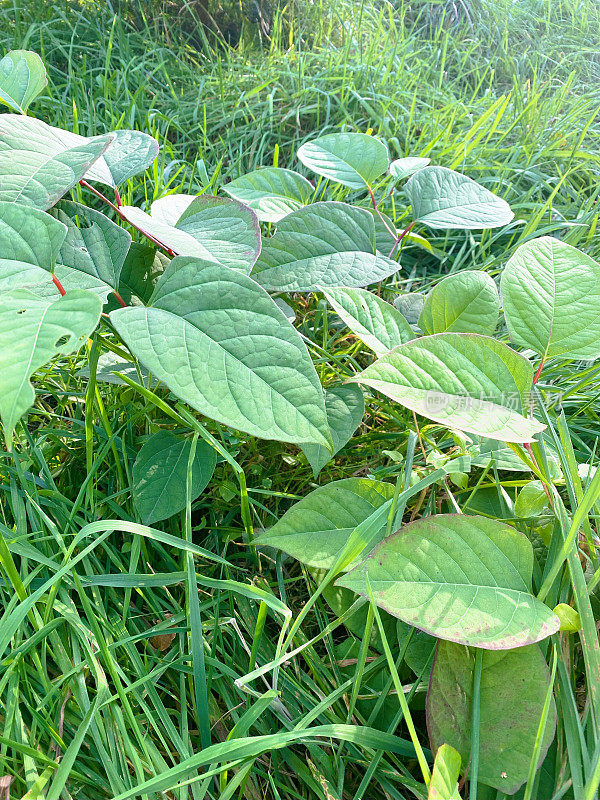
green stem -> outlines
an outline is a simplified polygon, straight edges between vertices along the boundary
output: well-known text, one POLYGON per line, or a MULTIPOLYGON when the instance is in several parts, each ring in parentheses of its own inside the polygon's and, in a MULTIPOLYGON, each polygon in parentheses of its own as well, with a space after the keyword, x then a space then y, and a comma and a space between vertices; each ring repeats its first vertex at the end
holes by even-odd
POLYGON ((414 746, 421 772, 426 786, 428 786, 431 778, 431 773, 416 730, 398 673, 387 639, 375 600, 373 596, 369 580, 367 574, 366 579, 370 602, 379 631, 384 651, 391 674, 394 685, 413 746, 414 746))
POLYGON ((470 800, 477 800, 477 789, 479 765, 480 735, 481 709, 480 701, 481 697, 481 680, 483 660, 483 648, 476 648, 475 653, 475 659, 473 679, 472 706, 471 738, 470 776, 469 791, 469 796, 470 800))

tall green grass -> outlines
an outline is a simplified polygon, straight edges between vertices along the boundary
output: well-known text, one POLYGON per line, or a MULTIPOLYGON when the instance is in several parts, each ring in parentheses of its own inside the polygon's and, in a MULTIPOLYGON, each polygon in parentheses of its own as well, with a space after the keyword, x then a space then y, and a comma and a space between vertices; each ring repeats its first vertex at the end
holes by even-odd
MULTIPOLYGON (((197 598, 186 589, 188 556, 139 525, 130 497, 130 468, 141 436, 171 424, 170 418, 131 392, 108 386, 85 406, 87 384, 75 376, 84 359, 71 358, 38 379, 38 400, 15 462, 0 452, 0 533, 4 619, 0 641, 13 647, 0 653, 0 765, 12 782, 11 797, 100 799, 120 796, 195 798, 399 798, 422 795, 386 656, 360 648, 319 599, 292 639, 299 652, 281 667, 275 693, 271 672, 245 683, 246 675, 275 660, 286 605, 297 615, 314 589, 314 578, 299 565, 249 547, 240 512, 240 485, 229 463, 221 461, 210 488, 184 514, 165 523, 164 532, 194 543, 227 563, 200 555, 196 561, 197 598), (22 620, 9 614, 59 569, 63 575, 22 620), (369 738, 342 741, 348 721, 378 731, 369 738), (93 420, 96 449, 86 470, 86 422, 93 420), (161 783, 166 771, 182 763, 189 769, 161 783), (148 780, 155 783, 139 793, 133 788, 148 780), (193 782, 160 795, 180 780, 193 782), (238 743, 229 760, 221 754, 238 743)), ((556 230, 567 241, 600 257, 597 229, 600 164, 599 5, 593 0, 432 2, 321 0, 304 12, 300 2, 275 19, 270 36, 260 44, 249 20, 236 49, 200 27, 191 3, 181 14, 171 5, 121 3, 118 12, 105 2, 4 2, 0 15, 0 49, 23 47, 38 50, 49 68, 50 87, 34 111, 49 122, 87 133, 134 126, 158 137, 162 155, 147 176, 130 182, 123 199, 145 203, 169 191, 216 191, 227 179, 264 164, 294 165, 297 146, 320 130, 370 130, 384 137, 395 155, 427 155, 440 164, 463 170, 509 199, 518 219, 508 230, 474 239, 463 233, 433 238, 442 260, 413 249, 406 252, 401 288, 421 290, 446 273, 469 265, 498 271, 508 251, 525 238, 556 230)), ((255 528, 265 527, 315 484, 305 457, 278 444, 257 442, 214 427, 214 433, 244 469, 255 528)), ((323 471, 317 483, 358 473, 392 480, 425 466, 404 412, 381 400, 339 459, 323 471)), ((558 793, 567 781, 583 791, 594 755, 588 715, 578 694, 579 654, 572 650, 573 675, 559 668, 558 691, 563 735, 552 754, 550 791, 558 793)), ((542 389, 569 392, 562 403, 579 460, 590 460, 595 452, 600 390, 595 369, 575 376, 549 366, 542 389)), ((312 351, 325 382, 360 353, 354 340, 339 330, 319 305, 297 301, 298 327, 310 340, 326 342, 338 359, 333 366, 316 348, 312 351)), ((422 741, 426 741, 423 707, 428 660, 406 662, 406 648, 392 643, 401 680, 422 741)), ((436 508, 445 498, 437 488, 408 502, 407 516, 436 508)), ((486 476, 479 490, 513 496, 521 480, 486 476)), ((455 496, 459 505, 471 501, 476 477, 455 496)), ((437 445, 435 427, 423 426, 425 444, 437 445)))

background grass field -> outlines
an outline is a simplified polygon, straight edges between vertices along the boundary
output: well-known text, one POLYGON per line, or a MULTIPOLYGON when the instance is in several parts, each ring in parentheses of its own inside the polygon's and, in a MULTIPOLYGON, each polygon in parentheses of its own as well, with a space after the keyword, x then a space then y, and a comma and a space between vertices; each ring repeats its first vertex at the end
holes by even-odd
MULTIPOLYGON (((518 242, 550 231, 599 258, 600 128, 600 5, 594 0, 462 0, 458 3, 327 0, 292 4, 274 17, 268 35, 247 17, 232 46, 201 26, 192 4, 165 3, 45 2, 3 2, 0 12, 0 51, 25 47, 39 52, 49 69, 50 88, 32 110, 45 121, 91 135, 123 126, 152 132, 162 146, 155 168, 127 185, 122 199, 143 204, 172 191, 215 193, 225 181, 261 165, 297 166, 296 148, 319 131, 371 131, 385 138, 394 156, 429 156, 434 163, 463 171, 507 199, 517 215, 509 229, 474 237, 463 232, 443 234, 430 240, 442 257, 409 250, 399 289, 422 290, 449 272, 469 265, 496 273, 518 242)), ((238 679, 273 659, 282 620, 256 593, 261 589, 283 599, 298 613, 313 588, 312 578, 299 564, 259 555, 245 543, 240 513, 240 487, 230 466, 222 461, 209 488, 194 505, 192 515, 170 520, 164 529, 181 537, 186 530, 197 544, 230 560, 233 570, 207 560, 199 567, 207 580, 235 580, 248 586, 247 597, 227 584, 200 586, 200 601, 190 607, 180 580, 169 584, 160 574, 181 574, 183 561, 169 546, 106 526, 92 535, 106 537, 58 587, 44 614, 33 610, 16 634, 16 653, 0 674, 0 762, 14 780, 11 797, 111 798, 193 756, 201 742, 244 741, 234 768, 172 792, 174 798, 403 798, 415 785, 412 762, 376 743, 305 741, 282 750, 284 733, 314 725, 343 725, 352 719, 393 732, 398 704, 383 655, 367 662, 356 706, 348 701, 356 680, 357 641, 327 627, 332 612, 320 601, 296 635, 295 645, 320 636, 280 671, 279 701, 261 697, 269 683, 258 678, 247 694, 238 679), (190 617, 202 619, 201 656, 191 663, 187 631, 190 617), (95 585, 106 572, 130 577, 130 587, 95 585), (149 572, 160 573, 154 582, 135 578, 149 572), (48 763, 62 752, 59 771, 48 763)), ((73 376, 83 360, 71 358, 45 376, 30 431, 23 431, 21 463, 15 466, 0 452, 0 532, 16 531, 24 593, 40 584, 45 564, 71 564, 74 532, 99 519, 135 523, 129 490, 131 461, 143 436, 169 421, 133 394, 109 388, 96 398, 98 446, 86 468, 84 403, 87 384, 73 376)), ((314 481, 305 457, 295 450, 218 430, 219 437, 245 470, 255 529, 265 526, 318 483, 355 474, 396 479, 414 443, 407 414, 382 400, 343 453, 314 481)), ((589 460, 597 434, 600 389, 596 368, 576 373, 549 365, 547 381, 569 392, 564 402, 577 455, 589 460)), ((356 345, 317 302, 296 301, 299 330, 337 355, 335 366, 315 348, 312 353, 325 383, 340 375, 336 366, 359 356, 356 345)), ((400 652, 398 663, 424 740, 423 707, 427 662, 400 652)), ((561 711, 566 730, 576 731, 577 658, 561 711)), ((548 772, 583 759, 571 739, 557 743, 548 772)), ((6 606, 16 602, 10 591, 2 589, 6 606)), ((146 797, 158 797, 159 779, 146 797)))

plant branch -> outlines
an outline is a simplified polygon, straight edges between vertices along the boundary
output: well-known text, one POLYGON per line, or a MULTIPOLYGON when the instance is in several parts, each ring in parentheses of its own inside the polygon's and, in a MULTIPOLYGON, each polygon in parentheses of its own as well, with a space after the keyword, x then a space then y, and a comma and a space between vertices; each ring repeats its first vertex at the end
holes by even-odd
POLYGON ((169 256, 173 257, 177 254, 169 246, 142 228, 130 221, 126 216, 121 209, 122 205, 121 199, 117 189, 115 189, 115 197, 118 204, 117 206, 105 196, 86 181, 81 178, 80 185, 88 189, 100 199, 111 207, 119 217, 141 233, 150 241, 158 247, 164 250, 169 256))
POLYGON ((390 252, 388 257, 391 258, 394 252, 402 240, 406 235, 410 233, 415 224, 415 221, 412 221, 398 236, 390 252))
POLYGON ((65 296, 66 292, 59 279, 53 274, 52 275, 52 280, 54 284, 58 290, 61 295, 61 296, 65 296))

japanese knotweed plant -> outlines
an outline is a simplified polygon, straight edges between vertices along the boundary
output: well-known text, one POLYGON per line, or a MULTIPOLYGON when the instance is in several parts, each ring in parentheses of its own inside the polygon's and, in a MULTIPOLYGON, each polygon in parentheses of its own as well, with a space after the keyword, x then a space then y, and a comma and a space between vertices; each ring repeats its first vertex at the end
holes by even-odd
MULTIPOLYGON (((600 357, 600 265, 575 248, 549 236, 525 242, 508 259, 498 287, 488 274, 473 269, 448 276, 429 293, 415 323, 368 288, 397 274, 406 241, 428 246, 416 228, 481 230, 508 225, 514 217, 507 203, 470 178, 419 157, 391 161, 385 143, 368 134, 340 133, 318 137, 299 148, 298 160, 320 178, 316 186, 299 172, 271 166, 240 177, 223 187, 228 197, 171 194, 142 208, 121 203, 119 187, 151 165, 159 152, 156 140, 142 132, 121 130, 89 138, 55 128, 25 113, 46 82, 43 65, 35 54, 15 50, 0 61, 0 98, 14 113, 0 114, 0 417, 7 449, 11 451, 16 427, 35 401, 31 376, 55 357, 76 351, 89 342, 88 380, 127 383, 204 438, 198 443, 165 430, 151 436, 138 454, 132 476, 135 504, 143 522, 150 524, 173 515, 209 484, 221 446, 191 411, 246 434, 301 446, 316 473, 348 442, 365 412, 364 390, 380 392, 408 409, 469 438, 473 459, 499 451, 520 455, 541 480, 533 492, 561 516, 561 498, 539 464, 545 424, 534 417, 533 388, 547 359, 594 359, 600 357), (340 319, 374 354, 373 362, 342 385, 323 390, 306 345, 279 295, 321 292, 340 319), (401 230, 378 206, 391 195, 395 206, 412 207, 412 222, 401 230), (78 185, 87 199, 105 202, 106 214, 66 197, 78 185), (331 185, 339 198, 371 200, 371 209, 328 198, 331 185), (496 334, 502 308, 512 347, 496 334)), ((562 624, 545 599, 566 557, 569 561, 590 676, 600 677, 597 639, 580 560, 570 552, 580 524, 566 525, 564 544, 536 597, 532 589, 534 558, 530 540, 507 522, 456 513, 431 515, 402 526, 406 500, 416 492, 464 469, 462 456, 435 468, 416 485, 352 478, 323 485, 298 502, 257 541, 289 553, 312 569, 321 583, 284 642, 279 666, 296 629, 320 593, 340 614, 359 596, 371 602, 367 623, 380 625, 380 644, 391 659, 383 629, 393 617, 408 635, 418 628, 426 643, 437 644, 427 701, 429 736, 441 755, 432 776, 403 704, 426 784, 438 791, 447 776, 470 764, 472 719, 477 719, 478 748, 471 757, 470 778, 512 794, 527 780, 532 760, 536 769, 554 736, 556 714, 545 654, 539 644, 562 624)))

